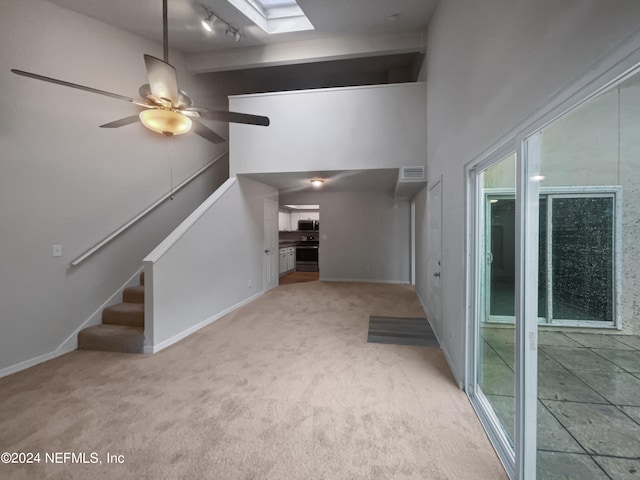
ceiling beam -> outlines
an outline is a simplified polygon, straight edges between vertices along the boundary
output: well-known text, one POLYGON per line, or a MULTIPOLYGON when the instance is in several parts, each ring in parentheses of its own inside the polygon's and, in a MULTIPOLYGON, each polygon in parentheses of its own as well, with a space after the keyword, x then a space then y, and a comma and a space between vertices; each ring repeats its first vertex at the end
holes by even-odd
POLYGON ((196 74, 263 67, 338 60, 371 56, 375 56, 418 52, 423 54, 426 50, 426 34, 424 30, 410 32, 371 34, 364 35, 336 37, 249 47, 237 48, 220 51, 192 54, 187 56, 186 65, 189 72, 196 74))

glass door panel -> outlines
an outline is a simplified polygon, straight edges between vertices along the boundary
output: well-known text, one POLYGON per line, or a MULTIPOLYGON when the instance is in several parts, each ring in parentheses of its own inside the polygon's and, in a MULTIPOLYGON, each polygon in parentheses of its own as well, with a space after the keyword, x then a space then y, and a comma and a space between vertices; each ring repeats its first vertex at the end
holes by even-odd
POLYGON ((514 198, 515 186, 515 153, 484 170, 478 175, 479 191, 478 197, 480 221, 478 263, 480 310, 478 317, 476 385, 484 406, 489 410, 489 418, 497 420, 493 426, 506 440, 507 448, 513 450, 515 434, 515 401, 514 346, 515 332, 514 328, 515 208, 514 198), (510 192, 502 195, 491 195, 486 193, 497 188, 510 192))
POLYGON ((640 75, 636 75, 584 102, 540 131, 539 170, 535 176, 540 182, 540 199, 547 198, 547 242, 539 244, 539 256, 547 258, 547 288, 539 291, 539 297, 546 292, 549 324, 539 326, 538 339, 537 404, 537 479, 576 478, 588 480, 637 478, 640 470, 640 417, 628 414, 640 410, 640 334, 639 281, 640 191, 637 187, 640 180, 640 116, 640 75))

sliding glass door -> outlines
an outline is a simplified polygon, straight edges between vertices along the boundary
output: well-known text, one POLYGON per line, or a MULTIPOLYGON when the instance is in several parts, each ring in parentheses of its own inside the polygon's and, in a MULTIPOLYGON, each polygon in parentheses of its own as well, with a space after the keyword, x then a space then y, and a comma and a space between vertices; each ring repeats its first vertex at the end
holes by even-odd
POLYGON ((640 74, 627 76, 529 134, 522 134, 467 169, 468 335, 467 393, 510 477, 519 480, 597 480, 637 478, 640 467, 640 277, 640 114, 640 74))
POLYGON ((470 172, 470 182, 474 193, 473 208, 476 213, 472 227, 476 245, 474 268, 476 272, 473 289, 478 293, 474 303, 478 321, 472 330, 472 349, 475 353, 471 368, 474 380, 471 395, 472 401, 507 469, 513 469, 515 462, 515 355, 515 327, 514 304, 515 282, 514 268, 515 264, 514 207, 516 153, 496 156, 470 172), (486 191, 498 191, 502 194, 487 195, 486 191))

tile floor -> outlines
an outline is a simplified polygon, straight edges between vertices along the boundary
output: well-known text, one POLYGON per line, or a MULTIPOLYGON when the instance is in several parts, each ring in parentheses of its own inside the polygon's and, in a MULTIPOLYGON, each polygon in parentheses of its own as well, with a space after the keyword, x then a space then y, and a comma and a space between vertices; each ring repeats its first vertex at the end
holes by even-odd
MULTIPOLYGON (((538 379, 538 478, 546 480, 617 480, 640 479, 640 336, 632 336, 544 331, 539 331, 538 379)), ((514 436, 514 332, 512 328, 488 326, 482 329, 480 385, 505 427, 514 436)))

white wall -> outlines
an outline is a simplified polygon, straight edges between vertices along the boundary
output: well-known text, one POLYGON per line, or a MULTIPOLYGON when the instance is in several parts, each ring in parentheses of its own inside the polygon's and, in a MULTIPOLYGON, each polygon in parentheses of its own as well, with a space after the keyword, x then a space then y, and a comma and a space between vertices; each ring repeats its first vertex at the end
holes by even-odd
MULTIPOLYGON (((464 166, 549 100, 553 94, 575 81, 593 62, 637 28, 640 15, 640 3, 632 1, 559 2, 551 0, 477 2, 470 0, 443 0, 440 4, 429 27, 427 58, 428 136, 428 176, 431 182, 443 176, 443 219, 442 290, 447 292, 442 303, 442 339, 457 372, 464 372, 464 336, 465 332, 464 289, 464 166)), ((425 285, 420 285, 420 296, 427 299, 425 285)))
POLYGON ((277 189, 247 178, 229 179, 224 187, 231 186, 220 197, 217 191, 193 215, 195 223, 189 218, 170 235, 181 235, 165 250, 165 245, 161 245, 145 259, 145 282, 149 281, 145 292, 151 295, 151 315, 147 318, 145 351, 153 352, 172 344, 263 292, 264 199, 278 201, 277 189))
POLYGON ((311 90, 229 97, 230 110, 269 116, 271 124, 268 128, 234 124, 230 126, 231 149, 230 166, 231 174, 270 172, 294 172, 318 170, 350 170, 423 165, 426 151, 425 83, 409 83, 377 86, 311 90), (235 137, 242 141, 234 142, 235 137))
POLYGON ((349 280, 394 283, 410 283, 410 204, 406 201, 394 201, 387 193, 369 192, 313 192, 281 194, 280 204, 320 204, 320 239, 319 264, 321 280, 349 280))
MULTIPOLYGON (((118 129, 99 129, 98 125, 137 113, 138 109, 130 103, 13 75, 9 68, 17 68, 134 97, 140 85, 147 82, 142 54, 163 55, 160 45, 41 0, 4 0, 0 17, 0 112, 0 266, 0 376, 54 352, 68 337, 142 265, 142 258, 227 176, 227 167, 223 161, 109 246, 76 268, 70 268, 69 262, 169 191, 172 171, 175 185, 222 153, 227 145, 216 146, 194 135, 179 136, 170 142, 136 124, 118 129), (52 257, 52 244, 62 244, 64 257, 52 257)), ((204 91, 183 69, 181 55, 172 51, 170 61, 177 66, 180 86, 197 100, 204 91)))

